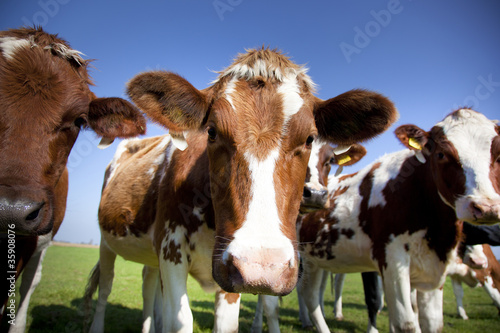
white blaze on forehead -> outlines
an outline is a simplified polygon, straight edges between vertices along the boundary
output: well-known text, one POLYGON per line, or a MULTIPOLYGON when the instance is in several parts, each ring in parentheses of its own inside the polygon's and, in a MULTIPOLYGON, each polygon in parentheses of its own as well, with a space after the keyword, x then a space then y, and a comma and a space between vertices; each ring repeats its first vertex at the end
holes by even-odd
POLYGON ((319 172, 317 167, 319 162, 321 148, 323 147, 324 143, 318 140, 313 141, 310 157, 308 164, 309 174, 310 172, 310 177, 309 181, 306 185, 314 189, 320 189, 324 186, 320 185, 319 172))
POLYGON ((14 56, 18 49, 23 48, 29 48, 31 45, 30 41, 26 39, 20 39, 13 37, 0 37, 0 48, 4 57, 10 60, 14 59, 14 56))
POLYGON ((276 194, 274 186, 274 172, 279 154, 279 149, 274 149, 263 162, 248 154, 245 157, 249 164, 251 183, 250 197, 251 197, 247 214, 241 228, 234 233, 234 238, 223 255, 223 260, 226 261, 230 253, 235 258, 240 258, 249 251, 265 249, 284 249, 291 261, 294 257, 294 250, 290 240, 283 234, 280 227, 282 223, 279 217, 276 200, 276 194))
POLYGON ((491 151, 492 140, 498 135, 495 129, 494 123, 481 114, 470 110, 463 109, 458 111, 455 116, 449 116, 435 126, 441 127, 446 137, 453 145, 457 151, 466 177, 466 191, 465 196, 469 196, 480 197, 499 200, 500 196, 494 189, 490 179, 491 151))

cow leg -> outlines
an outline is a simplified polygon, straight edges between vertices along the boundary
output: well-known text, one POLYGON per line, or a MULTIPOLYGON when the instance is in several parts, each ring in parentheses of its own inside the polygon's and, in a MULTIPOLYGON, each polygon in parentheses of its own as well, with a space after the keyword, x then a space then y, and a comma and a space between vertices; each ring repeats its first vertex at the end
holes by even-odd
POLYGON ((325 316, 324 305, 324 293, 325 293, 328 280, 328 277, 331 273, 327 271, 324 270, 322 276, 319 292, 319 300, 323 316, 325 316))
POLYGON ((263 320, 263 301, 262 296, 260 293, 258 296, 257 302, 254 319, 252 324, 251 331, 253 333, 260 333, 262 332, 263 320))
POLYGON ((20 290, 20 302, 16 316, 16 325, 11 325, 9 329, 9 333, 24 332, 26 324, 28 310, 30 299, 41 279, 42 275, 42 262, 51 240, 51 233, 50 235, 40 236, 38 240, 37 248, 25 267, 22 274, 22 280, 20 290))
MULTIPOLYGON (((162 292, 163 324, 163 333, 178 332, 193 332, 193 316, 189 304, 187 289, 188 268, 186 255, 184 255, 178 260, 181 262, 173 262, 168 259, 164 260, 160 257, 160 281, 163 287, 162 292)), ((164 253, 160 253, 162 258, 164 253)))
POLYGON ((279 322, 279 296, 262 295, 264 311, 266 315, 268 325, 268 329, 269 333, 280 333, 279 322))
POLYGON ((299 283, 297 286, 297 294, 299 306, 299 318, 301 322, 303 328, 304 328, 308 329, 313 327, 313 325, 310 319, 308 310, 304 299, 299 291, 299 283))
POLYGON ((457 311, 458 314, 462 319, 467 320, 469 319, 464 308, 463 303, 464 289, 463 291, 462 283, 457 279, 453 277, 450 277, 456 301, 457 311))
POLYGON ((377 272, 362 272, 362 278, 365 296, 365 303, 367 307, 369 321, 368 325, 367 332, 372 333, 378 332, 376 323, 377 317, 379 310, 383 305, 382 296, 382 292, 380 284, 379 276, 377 272))
POLYGON ((321 308, 319 301, 319 290, 323 273, 323 270, 318 268, 311 265, 305 265, 304 271, 306 275, 304 277, 302 281, 297 285, 297 289, 303 299, 304 300, 310 315, 315 325, 318 332, 330 332, 324 317, 322 313, 321 308))
POLYGON ((158 271, 156 287, 156 291, 154 305, 154 310, 155 328, 155 332, 159 333, 162 332, 163 320, 163 312, 164 314, 163 307, 162 292, 161 288, 160 277, 159 271, 158 271))
POLYGON ((155 268, 145 265, 143 269, 143 285, 142 289, 143 303, 143 320, 142 333, 155 333, 155 318, 154 314, 155 310, 155 299, 157 287, 159 272, 158 268, 155 268))
POLYGON ((220 290, 216 292, 215 298, 214 328, 213 331, 215 333, 221 333, 238 332, 238 328, 239 310, 241 297, 240 294, 230 293, 220 290))
POLYGON ((90 330, 91 333, 103 332, 104 330, 105 308, 106 310, 107 301, 112 289, 112 285, 114 277, 114 266, 116 258, 116 254, 109 248, 103 238, 101 238, 99 264, 100 268, 99 279, 99 289, 97 303, 93 321, 90 330))
POLYGON ((495 306, 500 309, 500 291, 496 288, 495 287, 494 281, 492 280, 491 276, 486 276, 484 282, 483 287, 488 295, 490 296, 493 301, 495 306))
POLYGON ((346 274, 338 273, 336 274, 335 275, 335 294, 334 309, 334 313, 335 319, 340 321, 344 319, 342 309, 342 292, 345 280, 346 274))
POLYGON ((388 258, 387 261, 387 267, 382 271, 384 288, 386 295, 386 299, 388 310, 391 332, 417 332, 418 328, 418 324, 416 324, 417 318, 412 307, 409 267, 410 262, 408 257, 406 261, 399 257, 399 260, 388 258))
POLYGON ((420 326, 423 333, 430 333, 441 332, 443 328, 443 288, 438 288, 428 291, 418 291, 417 296, 419 319, 420 326))

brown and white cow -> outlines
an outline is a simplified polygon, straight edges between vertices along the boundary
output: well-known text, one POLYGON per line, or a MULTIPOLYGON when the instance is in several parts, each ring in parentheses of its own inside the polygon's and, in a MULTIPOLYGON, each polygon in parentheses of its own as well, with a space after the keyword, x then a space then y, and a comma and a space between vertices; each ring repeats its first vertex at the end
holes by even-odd
MULTIPOLYGON (((128 95, 149 117, 186 139, 187 147, 183 152, 167 143, 165 158, 155 174, 150 189, 154 200, 145 200, 142 194, 135 194, 137 166, 118 163, 115 171, 109 171, 103 191, 99 212, 103 249, 107 248, 126 258, 159 268, 165 310, 163 331, 191 331, 193 321, 187 298, 186 281, 189 272, 207 289, 217 289, 217 284, 228 293, 246 292, 285 295, 295 287, 298 273, 298 258, 295 224, 302 196, 311 145, 316 137, 337 145, 348 145, 374 136, 385 130, 397 117, 397 112, 391 102, 379 94, 362 90, 354 90, 325 101, 313 96, 314 85, 303 67, 296 65, 279 52, 267 49, 257 49, 241 55, 206 89, 198 90, 179 75, 163 71, 146 72, 133 78, 128 85, 128 95), (212 230, 213 237, 205 237, 212 230)), ((102 252, 100 270, 105 266, 102 252)))
POLYGON ((453 260, 460 235, 458 219, 475 224, 492 224, 500 222, 500 144, 499 127, 483 115, 469 109, 461 109, 452 113, 427 132, 413 125, 400 126, 395 132, 401 142, 410 149, 384 156, 356 174, 341 177, 332 195, 331 208, 306 215, 298 226, 301 253, 307 274, 299 289, 306 298, 308 308, 319 331, 324 332, 328 330, 319 306, 317 291, 322 269, 343 273, 378 270, 382 277, 389 314, 391 331, 413 332, 418 330, 418 320, 423 331, 439 331, 442 327, 442 289, 448 264, 453 260), (419 321, 412 310, 410 292, 413 287, 418 290, 419 321))
POLYGON ((81 53, 70 48, 68 43, 54 35, 47 34, 41 29, 22 28, 0 32, 0 157, 0 243, 2 251, 6 256, 0 276, 1 304, 9 320, 15 321, 10 330, 24 332, 27 309, 30 297, 41 277, 41 263, 46 249, 61 223, 65 213, 68 184, 68 175, 66 164, 70 151, 81 129, 89 128, 108 140, 118 137, 129 137, 145 133, 145 118, 131 103, 119 98, 97 98, 88 88, 92 83, 87 70, 88 62, 81 57, 81 53), (21 297, 19 308, 15 310, 14 302, 7 303, 13 284, 24 268, 23 281, 20 289, 21 297))
POLYGON ((482 286, 500 312, 500 264, 493 253, 489 244, 485 244, 477 245, 467 246, 467 250, 464 253, 464 258, 457 258, 457 262, 450 268, 448 274, 450 277, 457 305, 457 313, 464 320, 468 319, 463 303, 463 291, 462 282, 473 288, 475 287, 482 286), (465 265, 464 262, 469 262, 469 265, 465 265))

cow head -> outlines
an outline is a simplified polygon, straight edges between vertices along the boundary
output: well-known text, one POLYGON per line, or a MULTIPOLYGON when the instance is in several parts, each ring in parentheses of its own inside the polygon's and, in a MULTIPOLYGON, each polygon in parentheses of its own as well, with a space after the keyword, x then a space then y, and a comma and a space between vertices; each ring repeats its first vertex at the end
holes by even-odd
POLYGON ((0 32, 0 157, 0 232, 5 232, 13 227, 17 235, 39 235, 51 232, 55 220, 61 221, 64 214, 67 191, 67 174, 65 167, 69 153, 81 129, 90 128, 100 136, 109 138, 134 136, 145 132, 145 119, 133 105, 120 98, 97 98, 89 89, 90 79, 87 72, 87 62, 81 57, 79 52, 71 49, 67 43, 53 35, 47 34, 40 29, 21 29, 0 32))
POLYGON ((429 133, 413 125, 405 125, 398 128, 396 134, 403 144, 415 151, 419 160, 430 168, 440 197, 445 204, 455 210, 457 219, 476 224, 494 224, 500 222, 500 130, 499 126, 478 112, 468 109, 460 109, 450 114, 441 122, 432 128, 429 133))
POLYGON ((346 149, 338 147, 335 149, 330 145, 319 140, 315 140, 313 143, 307 169, 306 178, 300 209, 301 214, 309 213, 319 209, 325 209, 329 207, 328 184, 328 180, 332 165, 339 165, 336 174, 339 174, 344 166, 348 166, 356 163, 366 155, 366 149, 362 146, 358 144, 354 144, 346 149))
POLYGON ((128 92, 132 100, 154 120, 175 132, 198 130, 206 131, 207 139, 212 201, 215 213, 216 241, 213 257, 213 277, 225 291, 276 294, 287 294, 294 288, 298 273, 298 260, 295 224, 301 200, 312 143, 318 138, 335 144, 349 145, 357 141, 369 139, 385 130, 398 116, 391 101, 376 93, 360 90, 351 91, 325 101, 313 96, 314 86, 305 69, 293 63, 281 53, 267 49, 258 49, 239 56, 231 66, 224 70, 210 87, 200 91, 178 75, 162 71, 147 72, 134 77, 128 84, 128 92))

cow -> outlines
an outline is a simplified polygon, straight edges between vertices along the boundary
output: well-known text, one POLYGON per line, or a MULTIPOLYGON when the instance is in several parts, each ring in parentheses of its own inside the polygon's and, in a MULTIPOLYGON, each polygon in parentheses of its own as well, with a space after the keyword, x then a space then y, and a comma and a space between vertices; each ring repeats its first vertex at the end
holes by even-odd
MULTIPOLYGON (((128 83, 127 92, 133 102, 153 120, 168 129, 175 140, 165 144, 165 158, 152 175, 151 185, 146 189, 135 180, 143 178, 138 162, 122 163, 118 157, 114 168, 109 168, 104 183, 98 215, 101 232, 100 271, 110 270, 110 257, 117 254, 159 270, 162 293, 164 331, 192 331, 193 319, 187 297, 186 280, 189 273, 207 290, 223 289, 222 298, 239 303, 233 293, 256 293, 283 295, 290 293, 295 286, 298 274, 298 257, 295 224, 302 196, 312 142, 317 138, 336 145, 345 146, 374 137, 388 128, 396 120, 398 113, 391 101, 380 94, 364 90, 353 90, 325 101, 314 96, 314 84, 303 67, 297 65, 279 51, 262 48, 248 51, 240 56, 207 88, 200 91, 179 75, 165 71, 152 71, 137 75, 128 83)), ((109 291, 110 282, 100 281, 98 310, 102 312, 101 301, 109 291)), ((237 328, 237 315, 235 322, 225 321, 227 327, 237 328)), ((98 326, 93 326, 96 331, 102 330, 102 320, 98 326)))
MULTIPOLYGON (((317 140, 312 143, 311 155, 308 163, 306 181, 304 185, 300 211, 310 211, 319 207, 327 207, 328 197, 323 194, 327 192, 327 177, 333 163, 342 165, 343 163, 348 164, 351 159, 356 159, 359 153, 365 155, 366 151, 362 146, 355 144, 349 148, 350 157, 341 149, 340 155, 335 155, 335 149, 327 144, 322 144, 317 140)), ((118 148, 114 159, 108 167, 108 173, 113 172, 118 164, 130 161, 140 160, 141 166, 136 166, 137 175, 145 176, 142 180, 137 182, 144 186, 143 192, 151 186, 151 175, 155 173, 159 163, 165 159, 165 145, 172 139, 168 134, 158 137, 139 139, 132 139, 123 141, 118 148), (143 153, 147 150, 147 155, 143 153)), ((143 296, 144 300, 143 313, 143 331, 149 331, 154 323, 158 321, 159 313, 154 313, 156 296, 155 292, 158 285, 158 270, 150 266, 145 266, 143 270, 143 296)), ((92 296, 99 285, 99 275, 92 274, 84 297, 86 306, 87 317, 91 306, 92 296)), ((96 311, 94 322, 96 326, 104 320, 104 311, 96 311)), ((224 311, 216 311, 217 315, 224 311)), ((162 326, 158 324, 155 330, 162 326)), ((99 302, 105 304, 106 300, 99 302)))
POLYGON ((448 264, 454 260, 460 237, 460 220, 479 225, 492 225, 500 222, 500 144, 499 127, 482 114, 470 109, 460 109, 451 113, 427 132, 414 125, 404 125, 397 128, 395 132, 399 140, 409 149, 383 156, 357 173, 340 178, 332 194, 331 208, 305 215, 298 224, 298 235, 305 276, 298 288, 305 297, 307 305, 319 332, 329 331, 321 312, 317 290, 321 279, 321 270, 344 273, 377 270, 381 274, 388 308, 391 332, 416 332, 420 328, 424 331, 436 332, 442 330, 442 289, 448 264), (412 308, 411 288, 417 289, 418 319, 412 308))
MULTIPOLYGON (((353 165, 363 158, 366 154, 366 149, 362 146, 358 144, 352 145, 347 151, 344 149, 332 149, 328 144, 314 143, 307 171, 306 183, 300 209, 300 214, 305 214, 323 208, 328 208, 329 204, 329 197, 322 194, 315 197, 320 198, 312 203, 308 202, 316 196, 309 195, 314 188, 320 188, 320 193, 324 193, 328 194, 328 182, 331 177, 337 177, 342 171, 343 167, 353 165), (339 165, 334 175, 329 176, 332 165, 339 165)), ((278 298, 274 296, 264 295, 259 295, 251 331, 257 333, 262 331, 263 319, 263 313, 267 314, 266 315, 268 326, 270 332, 279 332, 279 322, 278 315, 279 309, 278 298)), ((304 327, 312 326, 310 322, 304 302, 299 296, 299 317, 304 327)))
POLYGON ((457 305, 457 314, 464 320, 468 319, 463 303, 463 291, 462 282, 472 288, 482 286, 486 292, 490 297, 500 313, 500 264, 493 253, 489 244, 479 244, 477 245, 467 245, 462 253, 460 250, 455 263, 452 264, 448 270, 448 276, 450 276, 457 305))
POLYGON ((146 121, 141 112, 129 102, 120 98, 97 98, 88 87, 92 85, 88 70, 89 61, 82 58, 82 54, 56 35, 48 34, 40 28, 19 28, 0 32, 0 156, 0 241, 2 252, 9 255, 3 266, 1 278, 2 302, 2 313, 6 312, 11 324, 11 331, 20 332, 24 331, 29 299, 41 278, 41 264, 48 245, 59 228, 65 213, 68 184, 67 158, 80 131, 87 128, 92 130, 103 139, 103 146, 116 137, 126 138, 145 133, 146 121), (20 291, 21 299, 16 312, 13 299, 8 302, 14 284, 22 271, 23 275, 20 291))
MULTIPOLYGON (((481 284, 476 277, 475 268, 480 270, 479 276, 487 275, 491 277, 493 282, 492 274, 483 270, 488 267, 488 262, 497 259, 486 256, 482 244, 496 246, 500 245, 500 228, 498 225, 488 226, 479 226, 468 223, 462 223, 462 240, 457 250, 458 252, 457 263, 452 263, 448 266, 447 275, 451 277, 453 289, 457 303, 457 312, 460 317, 467 320, 468 318, 463 307, 463 291, 461 283, 463 282, 467 284, 472 288, 481 284)), ((376 332, 376 316, 383 306, 383 290, 379 275, 375 272, 364 272, 362 275, 365 294, 365 300, 369 316, 369 325, 368 332, 376 332)), ((342 309, 342 291, 345 274, 335 274, 335 290, 334 313, 335 318, 339 320, 343 320, 342 309)), ((324 283, 325 277, 324 275, 320 290, 320 301, 322 305, 322 296, 325 288, 324 283)), ((487 293, 495 300, 500 298, 492 296, 496 293, 487 293)), ((487 291, 493 289, 484 287, 487 291)), ((485 279, 482 278, 483 284, 485 279)))

